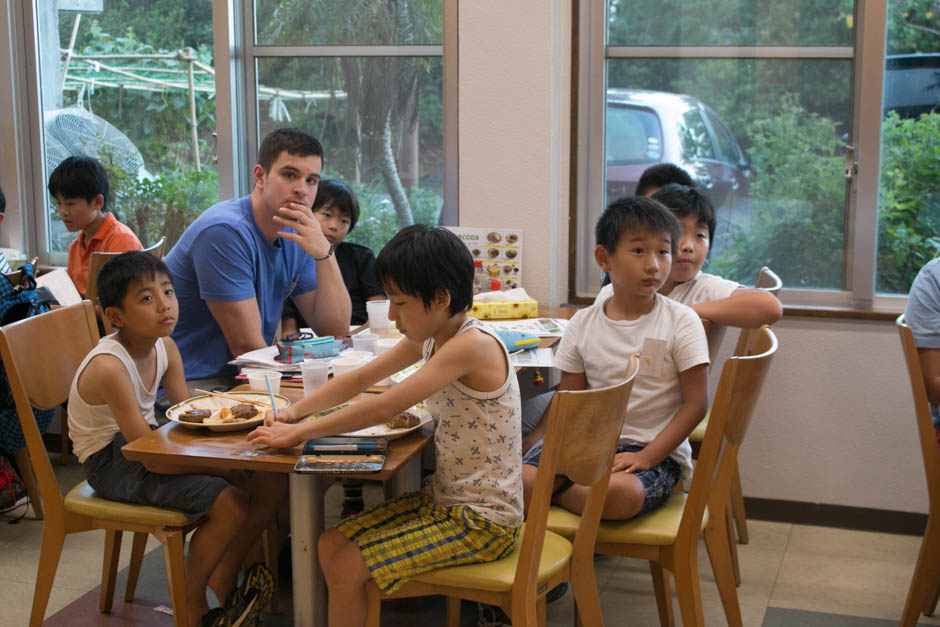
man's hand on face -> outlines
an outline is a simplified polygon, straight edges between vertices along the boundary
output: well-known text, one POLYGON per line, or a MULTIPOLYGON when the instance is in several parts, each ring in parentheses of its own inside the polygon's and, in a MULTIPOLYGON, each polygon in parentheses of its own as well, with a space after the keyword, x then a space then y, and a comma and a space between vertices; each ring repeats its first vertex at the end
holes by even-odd
POLYGON ((283 227, 289 227, 296 232, 282 230, 278 232, 278 236, 295 242, 310 256, 316 259, 321 259, 327 257, 331 244, 323 233, 320 222, 305 203, 297 200, 290 200, 278 208, 279 215, 273 216, 273 220, 283 227))

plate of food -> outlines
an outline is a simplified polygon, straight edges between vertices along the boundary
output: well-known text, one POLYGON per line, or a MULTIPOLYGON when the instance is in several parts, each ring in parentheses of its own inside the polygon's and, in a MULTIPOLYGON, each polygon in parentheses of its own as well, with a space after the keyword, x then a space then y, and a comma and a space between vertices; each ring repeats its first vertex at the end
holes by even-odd
MULTIPOLYGON (((429 410, 422 402, 413 406, 409 410, 399 413, 386 423, 365 428, 353 432, 338 434, 349 437, 384 437, 390 439, 396 439, 414 431, 433 420, 429 410)), ((344 403, 310 416, 308 420, 314 420, 349 406, 352 402, 344 403)))
MULTIPOLYGON (((265 393, 247 392, 227 392, 224 397, 206 394, 191 398, 169 408, 166 413, 168 419, 185 427, 193 429, 207 428, 213 431, 231 431, 251 428, 262 423, 266 412, 270 407, 270 399, 265 393)), ((289 399, 280 395, 274 395, 279 409, 290 405, 289 399)))

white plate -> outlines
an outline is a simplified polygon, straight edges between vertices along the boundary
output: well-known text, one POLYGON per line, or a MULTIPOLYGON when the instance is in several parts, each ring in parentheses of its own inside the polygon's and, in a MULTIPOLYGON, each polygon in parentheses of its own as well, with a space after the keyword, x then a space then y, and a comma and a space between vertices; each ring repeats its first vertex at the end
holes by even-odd
MULTIPOLYGON (((411 407, 407 412, 415 415, 419 418, 419 422, 415 427, 396 429, 389 429, 383 424, 369 427, 352 432, 337 434, 350 437, 385 437, 389 439, 397 439, 420 428, 433 420, 428 408, 422 402, 411 407)), ((309 417, 308 419, 313 419, 333 412, 353 404, 351 402, 339 405, 309 417)))
MULTIPOLYGON (((251 428, 263 423, 264 417, 263 412, 260 417, 251 420, 219 424, 207 424, 182 421, 178 419, 179 415, 191 409, 206 409, 216 413, 224 407, 231 407, 237 404, 235 401, 216 396, 200 395, 182 402, 169 408, 166 413, 168 419, 187 428, 196 429, 207 428, 213 431, 231 431, 251 428)), ((262 402, 270 404, 268 394, 244 391, 226 392, 229 395, 262 402)), ((290 405, 289 399, 280 395, 274 395, 279 409, 290 405)))

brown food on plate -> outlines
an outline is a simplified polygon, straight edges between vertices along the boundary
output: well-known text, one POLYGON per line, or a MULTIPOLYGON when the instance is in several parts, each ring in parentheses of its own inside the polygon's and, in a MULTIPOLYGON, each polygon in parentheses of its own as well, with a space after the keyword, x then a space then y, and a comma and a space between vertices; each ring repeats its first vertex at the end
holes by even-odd
POLYGON ((261 411, 255 406, 243 403, 232 406, 230 410, 234 420, 251 420, 261 415, 261 411))
POLYGON ((518 235, 513 233, 507 234, 506 241, 506 242, 511 244, 517 242, 518 240, 518 235))
POLYGON ((508 274, 512 273, 513 269, 513 265, 507 264, 503 266, 503 269, 504 273, 508 274))
POLYGON ((473 249, 471 252, 473 257, 479 257, 481 253, 482 252, 478 249, 473 249))
POLYGON ((487 255, 488 253, 489 257, 494 258, 498 257, 500 252, 499 249, 495 248, 491 248, 487 250, 487 255))
POLYGON ((511 249, 506 251, 506 257, 510 259, 516 258, 517 254, 516 250, 511 249))
POLYGON ((403 412, 398 414, 386 423, 386 427, 391 430, 394 429, 405 429, 417 426, 420 422, 419 417, 409 412, 403 412))
POLYGON ((198 423, 203 423, 203 421, 211 416, 211 411, 204 409, 192 408, 179 415, 178 420, 185 422, 198 423))
POLYGON ((496 243, 500 242, 502 238, 500 234, 496 232, 492 232, 487 235, 487 237, 488 241, 492 243, 496 243))

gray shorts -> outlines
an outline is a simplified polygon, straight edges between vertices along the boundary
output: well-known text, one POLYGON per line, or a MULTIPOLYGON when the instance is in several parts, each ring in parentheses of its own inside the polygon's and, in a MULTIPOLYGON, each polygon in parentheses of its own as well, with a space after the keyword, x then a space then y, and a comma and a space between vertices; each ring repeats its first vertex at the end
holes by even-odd
MULTIPOLYGON (((667 457, 663 462, 647 470, 637 471, 633 473, 643 484, 645 495, 643 506, 637 515, 648 512, 665 504, 682 475, 682 466, 671 457, 667 457)), ((542 451, 543 442, 539 441, 524 454, 522 462, 533 466, 538 466, 542 451)), ((640 452, 644 446, 619 444, 616 453, 627 452, 640 452)), ((571 486, 570 482, 564 487, 560 488, 559 492, 571 486)))
POLYGON ((140 462, 126 460, 120 448, 128 442, 120 431, 110 444, 87 458, 82 466, 88 482, 98 495, 105 499, 129 503, 178 509, 187 513, 192 521, 202 518, 229 483, 222 478, 206 475, 166 475, 149 472, 140 462))

